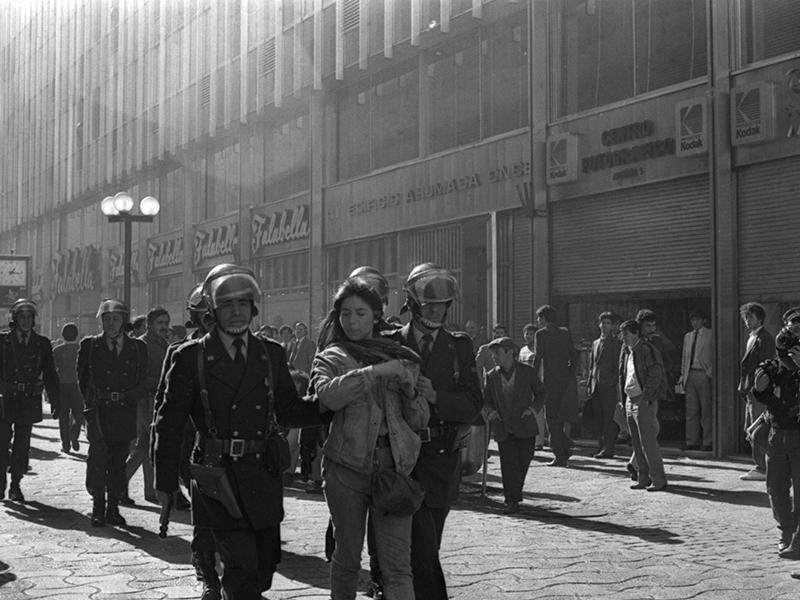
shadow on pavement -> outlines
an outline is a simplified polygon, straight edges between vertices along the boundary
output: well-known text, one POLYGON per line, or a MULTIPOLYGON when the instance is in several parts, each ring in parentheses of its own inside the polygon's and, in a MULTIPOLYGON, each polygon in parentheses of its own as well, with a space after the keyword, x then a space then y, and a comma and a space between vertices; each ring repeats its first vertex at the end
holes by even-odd
MULTIPOLYGON (((31 501, 21 504, 6 501, 4 506, 6 514, 19 519, 54 529, 80 531, 91 537, 111 538, 128 543, 157 558, 173 564, 188 564, 190 557, 190 543, 179 537, 169 536, 163 540, 157 536, 158 523, 157 519, 158 509, 154 509, 156 514, 153 520, 153 530, 129 524, 122 529, 109 526, 92 528, 88 514, 81 513, 69 508, 57 508, 35 501, 31 501)), ((171 520, 174 522, 188 522, 188 516, 171 520)))
POLYGON ((60 436, 56 427, 55 432, 56 436, 43 435, 41 434, 42 430, 42 427, 35 427, 31 433, 31 439, 39 439, 51 441, 55 443, 60 443, 60 436))
POLYGON ((62 457, 62 454, 58 451, 43 450, 35 446, 31 446, 30 451, 30 459, 35 460, 53 460, 62 457))
MULTIPOLYGON (((535 500, 548 500, 560 502, 579 502, 582 500, 576 497, 550 493, 540 492, 531 492, 523 491, 523 495, 526 499, 535 500)), ((480 492, 482 486, 480 482, 462 481, 461 486, 461 491, 467 494, 476 494, 480 492)), ((500 494, 504 493, 502 487, 487 485, 487 492, 500 494)), ((494 483, 503 483, 500 477, 489 475, 486 481, 494 483)))
MULTIPOLYGON (((507 518, 544 522, 550 522, 556 519, 562 526, 606 534, 636 537, 650 542, 674 545, 685 543, 676 534, 666 529, 655 527, 640 527, 628 526, 596 520, 597 517, 605 516, 606 513, 591 513, 587 510, 584 515, 580 515, 578 511, 570 510, 561 511, 527 505, 522 505, 519 513, 507 516, 507 518)), ((461 498, 452 510, 469 510, 480 513, 489 514, 496 514, 501 513, 503 504, 496 500, 477 498, 461 498)))
POLYGON ((17 577, 13 572, 9 571, 10 565, 1 560, 0 561, 0 587, 8 583, 15 581, 17 577))
MULTIPOLYGON (((592 462, 576 462, 571 460, 568 468, 577 470, 590 471, 616 476, 622 476, 627 480, 630 476, 625 467, 625 463, 621 463, 615 467, 607 466, 607 464, 592 462)), ((700 483, 710 481, 709 479, 702 477, 672 473, 668 471, 668 478, 671 480, 690 481, 700 483)))
POLYGON ((760 507, 769 508, 769 500, 765 490, 736 490, 720 489, 696 487, 683 485, 675 485, 670 481, 668 489, 668 493, 679 495, 692 498, 717 502, 722 502, 735 505, 748 505, 756 507, 760 507))
MULTIPOLYGON (((330 564, 319 556, 299 554, 283 549, 281 562, 278 568, 278 573, 286 578, 313 586, 320 589, 330 590, 330 564)), ((359 590, 365 593, 370 579, 369 572, 362 568, 359 573, 359 590)))

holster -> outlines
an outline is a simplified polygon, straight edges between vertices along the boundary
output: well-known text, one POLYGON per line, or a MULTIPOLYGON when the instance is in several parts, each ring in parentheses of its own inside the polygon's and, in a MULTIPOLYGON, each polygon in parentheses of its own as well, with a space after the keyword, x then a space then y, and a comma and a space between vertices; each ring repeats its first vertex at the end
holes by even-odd
POLYGON ((242 519, 243 515, 240 509, 225 467, 193 462, 189 464, 193 485, 203 495, 222 504, 230 516, 235 519, 242 519))

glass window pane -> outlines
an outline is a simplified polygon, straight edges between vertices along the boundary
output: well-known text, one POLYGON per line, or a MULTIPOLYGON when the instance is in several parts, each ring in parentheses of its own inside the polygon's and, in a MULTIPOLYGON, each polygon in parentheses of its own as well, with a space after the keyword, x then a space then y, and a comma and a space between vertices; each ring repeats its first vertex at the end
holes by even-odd
POLYGON ((528 42, 527 23, 520 23, 519 18, 497 24, 489 32, 488 38, 482 47, 486 48, 483 91, 484 97, 484 136, 490 136, 525 126, 528 121, 528 65, 527 60, 528 42))
POLYGON ((800 49, 800 3, 795 0, 744 0, 742 7, 743 57, 745 64, 791 52, 800 49))

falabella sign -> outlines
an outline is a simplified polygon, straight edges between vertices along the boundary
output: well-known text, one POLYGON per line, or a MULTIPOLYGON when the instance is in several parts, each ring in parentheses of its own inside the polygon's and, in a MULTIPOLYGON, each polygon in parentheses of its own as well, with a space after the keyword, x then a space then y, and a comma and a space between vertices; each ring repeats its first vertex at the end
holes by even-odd
POLYGON ((235 261, 238 255, 239 247, 238 222, 232 221, 211 227, 208 229, 196 228, 194 234, 194 242, 193 265, 197 267, 202 266, 205 262, 218 257, 230 255, 235 261))
POLYGON ((256 254, 264 248, 292 241, 308 238, 310 234, 309 207, 306 203, 298 206, 274 212, 270 216, 254 212, 252 216, 251 233, 252 231, 251 246, 252 254, 256 254))

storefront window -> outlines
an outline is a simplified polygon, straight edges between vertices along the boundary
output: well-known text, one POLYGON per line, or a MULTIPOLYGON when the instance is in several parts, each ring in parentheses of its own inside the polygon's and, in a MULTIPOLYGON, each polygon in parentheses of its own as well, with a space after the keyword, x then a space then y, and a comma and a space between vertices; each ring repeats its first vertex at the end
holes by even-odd
POLYGON ((560 32, 552 52, 554 75, 558 80, 557 117, 593 108, 705 75, 707 71, 706 58, 706 3, 701 0, 564 0, 557 27, 560 32))
POLYGON ((528 124, 528 26, 518 18, 500 23, 492 27, 485 43, 486 47, 483 90, 484 138, 523 127, 528 124))
POLYGON ((297 253, 267 258, 258 261, 256 265, 256 273, 257 279, 265 292, 271 292, 307 286, 309 282, 309 255, 306 251, 297 253))
POLYGON ((744 63, 750 63, 795 51, 800 50, 800 3, 795 0, 744 0, 742 4, 742 59, 744 63))
MULTIPOLYGON (((182 278, 179 274, 174 276, 157 278, 150 281, 150 289, 149 294, 153 306, 161 306, 180 301, 185 298, 186 291, 182 283, 182 278)), ((180 318, 174 316, 172 318, 180 318)))
POLYGON ((355 242, 351 242, 344 245, 328 248, 328 280, 331 286, 335 286, 346 278, 357 267, 366 265, 373 266, 386 276, 396 273, 397 269, 396 236, 392 235, 355 242))

